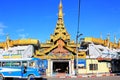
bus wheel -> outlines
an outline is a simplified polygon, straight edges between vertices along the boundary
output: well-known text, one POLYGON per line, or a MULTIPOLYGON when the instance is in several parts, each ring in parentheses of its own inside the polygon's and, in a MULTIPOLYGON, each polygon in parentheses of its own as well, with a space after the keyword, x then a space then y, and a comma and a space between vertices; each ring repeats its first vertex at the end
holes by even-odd
POLYGON ((4 80, 4 78, 0 73, 0 80, 4 80))
POLYGON ((35 79, 34 75, 29 75, 27 80, 35 80, 35 79))

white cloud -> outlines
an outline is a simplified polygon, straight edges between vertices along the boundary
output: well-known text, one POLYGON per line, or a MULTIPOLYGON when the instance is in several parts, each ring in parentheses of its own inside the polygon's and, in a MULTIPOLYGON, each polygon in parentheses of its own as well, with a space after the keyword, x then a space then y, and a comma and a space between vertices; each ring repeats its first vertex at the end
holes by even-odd
POLYGON ((2 23, 0 21, 0 35, 3 35, 1 36, 5 35, 4 31, 4 27, 5 28, 7 27, 2 23))
POLYGON ((24 34, 19 34, 19 36, 22 40, 23 39, 27 38, 28 34, 28 33, 24 34))
POLYGON ((28 33, 26 33, 24 28, 23 28, 16 30, 17 33, 19 38, 22 39, 24 39, 28 37, 28 33))

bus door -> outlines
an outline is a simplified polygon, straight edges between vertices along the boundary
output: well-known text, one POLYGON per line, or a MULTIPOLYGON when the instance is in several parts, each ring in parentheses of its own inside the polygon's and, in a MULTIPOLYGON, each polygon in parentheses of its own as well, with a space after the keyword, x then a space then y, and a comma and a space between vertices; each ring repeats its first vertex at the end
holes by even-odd
POLYGON ((39 77, 40 76, 38 71, 38 67, 37 66, 36 61, 26 61, 22 62, 23 66, 22 71, 23 75, 22 73, 23 78, 26 78, 30 76, 35 76, 39 77))
POLYGON ((27 72, 28 62, 26 61, 22 61, 21 71, 21 75, 22 77, 26 77, 27 76, 27 72))

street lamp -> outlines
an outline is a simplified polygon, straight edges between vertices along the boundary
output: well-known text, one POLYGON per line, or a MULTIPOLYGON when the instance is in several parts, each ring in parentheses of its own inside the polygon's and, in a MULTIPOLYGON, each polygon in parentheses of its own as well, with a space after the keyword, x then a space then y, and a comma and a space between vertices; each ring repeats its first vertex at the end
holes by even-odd
POLYGON ((78 75, 78 38, 84 34, 77 34, 76 37, 76 73, 74 74, 78 75))

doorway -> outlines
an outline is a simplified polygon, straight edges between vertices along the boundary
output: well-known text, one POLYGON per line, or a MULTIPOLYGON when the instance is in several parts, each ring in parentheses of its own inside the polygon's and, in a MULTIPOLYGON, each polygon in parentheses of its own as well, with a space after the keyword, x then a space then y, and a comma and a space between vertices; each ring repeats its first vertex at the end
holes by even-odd
POLYGON ((61 60, 63 61, 53 61, 53 74, 56 73, 62 73, 69 74, 69 61, 65 61, 61 60))

